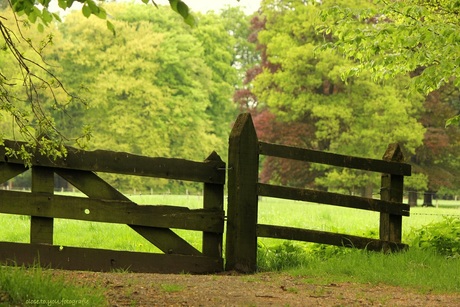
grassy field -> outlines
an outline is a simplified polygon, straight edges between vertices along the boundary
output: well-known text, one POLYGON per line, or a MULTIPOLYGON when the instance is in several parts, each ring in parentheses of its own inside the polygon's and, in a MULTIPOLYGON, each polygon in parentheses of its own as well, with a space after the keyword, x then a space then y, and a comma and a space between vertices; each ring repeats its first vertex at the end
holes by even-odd
MULTIPOLYGON (((259 223, 297 227, 324 231, 341 232, 354 235, 361 235, 378 237, 379 214, 374 212, 309 203, 270 198, 262 198, 259 203, 259 223)), ((160 252, 126 225, 55 219, 55 228, 54 241, 56 245, 100 248, 133 251, 160 252), (111 240, 107 240, 107 234, 111 235, 111 240)), ((460 218, 460 202, 448 201, 439 201, 438 207, 419 207, 411 208, 411 217, 403 217, 403 241, 411 232, 433 222, 441 221, 444 216, 452 216, 460 218)), ((0 232, 0 241, 21 242, 29 242, 29 217, 12 215, 0 214, 0 224, 5 225, 0 232)), ((185 206, 191 208, 202 208, 202 197, 194 195, 127 195, 130 199, 139 204, 185 206)), ((174 230, 200 250, 201 247, 201 232, 174 230)), ((261 243, 267 246, 279 244, 281 240, 261 238, 261 243)))
MULTIPOLYGON (((272 239, 259 239, 258 261, 260 270, 286 271, 293 275, 302 276, 306 282, 319 283, 355 282, 373 284, 385 284, 415 289, 421 292, 458 293, 460 289, 460 258, 449 259, 442 255, 429 251, 411 248, 408 252, 388 255, 363 251, 272 239)), ((308 203, 266 198, 261 198, 259 205, 259 223, 271 224, 378 237, 379 214, 372 212, 308 203)), ((0 266, 0 306, 3 298, 7 298, 9 303, 24 304, 32 297, 55 299, 63 301, 70 297, 87 297, 91 304, 104 306, 103 289, 86 289, 44 276, 39 268, 25 270, 21 268, 8 268, 0 266)), ((160 252, 126 225, 55 219, 54 245, 88 247, 119 250, 155 252, 160 252)), ((409 235, 424 229, 428 224, 441 221, 446 217, 460 219, 460 202, 446 201, 438 201, 437 207, 429 208, 419 207, 411 208, 411 217, 403 217, 403 242, 408 239, 409 235)), ((0 241, 21 242, 29 242, 30 217, 0 214, 0 222, 3 226, 0 232, 0 241)), ((140 195, 126 195, 138 204, 185 206, 191 208, 202 208, 202 196, 140 195)), ((201 250, 201 232, 175 230, 185 239, 201 250)))

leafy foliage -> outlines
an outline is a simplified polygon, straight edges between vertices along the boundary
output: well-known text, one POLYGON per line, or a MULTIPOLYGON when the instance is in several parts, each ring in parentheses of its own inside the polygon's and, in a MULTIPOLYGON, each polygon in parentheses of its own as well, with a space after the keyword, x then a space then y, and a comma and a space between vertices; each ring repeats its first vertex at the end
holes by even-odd
MULTIPOLYGON (((47 99, 53 100, 53 110, 60 110, 65 112, 69 102, 80 100, 78 96, 71 94, 49 67, 43 57, 43 50, 54 42, 51 35, 44 36, 33 33, 28 29, 31 23, 36 23, 39 32, 43 33, 47 27, 54 27, 53 21, 62 21, 59 14, 50 12, 51 1, 46 0, 32 1, 13 0, 0 2, 2 10, 8 7, 12 10, 4 11, 0 17, 0 31, 5 43, 2 52, 10 55, 9 64, 0 71, 0 110, 7 118, 11 118, 18 131, 18 136, 28 141, 31 148, 43 151, 50 155, 64 154, 62 143, 70 141, 55 126, 52 118, 44 104, 47 99), (18 80, 22 80, 23 87, 16 86, 18 80), (42 142, 43 136, 52 142, 42 142)), ((93 15, 105 20, 105 27, 115 34, 115 26, 107 17, 107 13, 103 5, 91 0, 80 0, 82 15, 88 18, 93 15)), ((186 4, 179 0, 169 0, 172 10, 181 15, 184 21, 191 26, 196 25, 195 19, 186 4)), ((58 0, 58 6, 63 10, 71 8, 75 0, 58 0)), ((83 140, 91 138, 87 128, 75 141, 78 145, 83 140)), ((25 152, 9 153, 24 156, 25 152)), ((144 4, 150 2, 143 0, 144 4)), ((156 7, 156 2, 151 1, 156 7)), ((182 25, 182 21, 176 24, 182 25)))
POLYGON ((262 271, 279 271, 286 270, 291 268, 300 267, 306 264, 308 259, 306 254, 304 248, 296 244, 289 241, 284 241, 282 244, 274 246, 267 247, 260 244, 258 246, 257 261, 258 269, 262 271))
MULTIPOLYGON (((459 100, 458 91, 450 85, 441 88, 429 94, 424 103, 424 108, 419 121, 426 129, 424 136, 423 145, 416 149, 415 153, 410 158, 414 172, 423 175, 427 179, 424 185, 420 186, 421 190, 440 191, 445 194, 455 195, 459 192, 460 164, 457 153, 460 145, 460 127, 455 125, 445 126, 445 120, 457 114, 459 105, 459 100)), ((408 181, 413 181, 410 177, 408 181)), ((416 188, 414 185, 410 188, 416 188)))
MULTIPOLYGON (((108 4, 104 7, 110 12, 117 34, 113 36, 106 30, 105 21, 98 19, 87 19, 78 12, 70 13, 53 33, 53 44, 44 50, 43 57, 49 63, 53 73, 60 76, 69 93, 78 94, 87 104, 69 104, 63 113, 54 112, 46 99, 42 105, 51 115, 55 127, 65 135, 74 136, 87 126, 91 127, 91 143, 86 138, 80 140, 80 144, 89 148, 108 149, 152 156, 174 157, 203 160, 215 149, 225 159, 227 138, 236 109, 231 101, 232 93, 237 83, 238 70, 231 65, 236 53, 234 46, 238 40, 237 35, 228 33, 225 28, 234 22, 240 22, 240 18, 228 19, 216 14, 198 15, 202 21, 199 27, 192 29, 182 23, 180 17, 168 8, 162 7, 157 8, 131 4, 108 4)), ((161 191, 176 190, 184 193, 186 188, 193 191, 194 187, 169 183, 165 180, 150 181, 136 177, 119 179, 110 175, 110 180, 118 187, 135 186, 139 189, 161 191)))
POLYGON ((460 258, 460 220, 452 217, 445 217, 443 221, 429 224, 421 229, 413 230, 410 236, 410 246, 425 249, 431 249, 435 251, 439 254, 451 258, 460 258))
MULTIPOLYGON (((32 23, 37 23, 38 31, 43 31, 45 26, 47 26, 54 20, 61 21, 60 16, 56 13, 51 13, 49 10, 51 1, 47 0, 31 1, 11 0, 11 7, 14 12, 20 15, 25 14, 32 23)), ((107 28, 115 33, 115 29, 111 21, 107 20, 107 11, 102 5, 98 4, 93 0, 76 0, 83 5, 82 6, 81 11, 82 15, 88 18, 93 15, 106 20, 107 28)), ((194 17, 191 13, 187 4, 180 0, 169 0, 172 10, 181 15, 186 23, 191 26, 195 26, 196 22, 194 17)), ((76 1, 74 0, 58 0, 58 6, 63 10, 70 9, 76 1)), ((151 0, 142 0, 143 3, 148 4, 151 0)), ((157 7, 157 4, 152 0, 152 4, 157 7)))
POLYGON ((67 141, 61 133, 55 129, 54 121, 49 115, 48 110, 52 109, 58 114, 62 114, 70 102, 77 104, 83 102, 68 91, 50 69, 44 58, 45 54, 45 49, 51 45, 53 37, 50 32, 38 34, 28 27, 26 22, 21 23, 11 11, 2 13, 4 17, 0 22, 0 27, 5 43, 4 47, 0 52, 0 117, 3 123, 1 136, 10 135, 27 140, 28 146, 19 152, 9 151, 8 155, 18 155, 24 158, 30 158, 24 150, 28 148, 32 151, 39 150, 43 153, 53 156, 64 154, 63 143, 67 141), (34 41, 29 37, 34 36, 34 41))
MULTIPOLYGON (((456 0, 415 0, 393 1, 380 0, 374 5, 359 7, 352 5, 353 1, 346 2, 333 6, 322 14, 325 21, 324 25, 320 26, 319 30, 326 34, 331 34, 337 39, 327 44, 355 61, 357 65, 352 66, 343 77, 347 78, 370 70, 376 80, 387 80, 397 75, 410 73, 413 78, 412 86, 422 93, 427 94, 451 82, 455 87, 460 88, 460 50, 459 46, 460 38, 460 2, 456 0)), ((455 123, 459 120, 452 118, 447 124, 455 123)))
MULTIPOLYGON (((422 96, 407 92, 408 78, 402 77, 379 84, 375 83, 371 75, 363 73, 359 77, 355 77, 346 82, 342 81, 342 72, 353 66, 353 62, 334 50, 320 48, 325 41, 332 40, 330 36, 317 32, 317 27, 322 23, 321 14, 333 5, 350 1, 325 1, 313 4, 302 1, 275 1, 267 0, 262 2, 261 15, 253 19, 254 35, 261 58, 261 64, 247 71, 247 91, 240 91, 238 98, 243 108, 253 109, 256 114, 255 124, 265 123, 256 130, 269 129, 261 133, 261 137, 267 137, 269 141, 351 155, 380 158, 389 143, 398 142, 405 147, 406 151, 412 153, 422 142, 424 129, 417 119, 422 105, 422 96), (293 129, 285 133, 281 126, 293 129), (288 134, 296 136, 291 139, 288 134)), ((377 184, 378 178, 357 172, 346 174, 340 170, 332 171, 322 168, 314 168, 310 175, 316 175, 320 172, 331 173, 316 181, 317 185, 353 190, 367 184, 377 184), (339 183, 336 178, 349 178, 339 183)), ((284 161, 278 164, 283 167, 270 172, 271 179, 288 178, 292 179, 292 174, 286 174, 284 170, 288 169, 284 161)), ((294 185, 306 186, 311 182, 311 178, 297 172, 301 177, 291 180, 294 185)), ((356 6, 367 1, 354 1, 356 6)), ((299 168, 291 164, 291 169, 299 168)), ((269 163, 271 159, 267 159, 265 163, 269 163)))

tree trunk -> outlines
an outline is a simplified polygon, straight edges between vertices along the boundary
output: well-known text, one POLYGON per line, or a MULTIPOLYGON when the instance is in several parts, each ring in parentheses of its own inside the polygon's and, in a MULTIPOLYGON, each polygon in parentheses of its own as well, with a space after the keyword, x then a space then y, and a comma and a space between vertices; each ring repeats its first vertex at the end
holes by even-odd
POLYGON ((69 181, 67 181, 61 177, 57 175, 55 175, 54 178, 54 186, 55 190, 60 191, 66 191, 70 190, 70 186, 68 182, 69 181))
POLYGON ((373 198, 373 185, 374 184, 370 183, 365 186, 360 188, 361 192, 361 196, 367 198, 373 198))
POLYGON ((431 207, 433 206, 432 202, 432 198, 433 192, 431 191, 427 191, 425 192, 424 193, 424 199, 423 206, 426 207, 431 207))
POLYGON ((417 191, 409 191, 408 194, 408 201, 410 206, 412 207, 416 207, 417 205, 418 195, 417 191))

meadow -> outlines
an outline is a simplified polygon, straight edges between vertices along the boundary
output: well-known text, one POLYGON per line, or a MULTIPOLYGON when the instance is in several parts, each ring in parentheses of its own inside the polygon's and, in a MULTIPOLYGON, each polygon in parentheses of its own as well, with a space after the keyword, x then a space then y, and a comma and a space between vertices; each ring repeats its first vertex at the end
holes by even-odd
MULTIPOLYGON (((258 265, 260 271, 283 271, 295 276, 300 276, 307 282, 318 284, 328 284, 342 282, 364 283, 378 285, 383 284, 407 288, 424 293, 460 293, 460 258, 457 251, 454 257, 443 255, 432 249, 428 250, 411 247, 408 252, 387 254, 301 242, 259 238, 258 265)), ((268 198, 261 198, 259 204, 259 223, 263 223, 297 227, 367 236, 378 237, 378 229, 379 217, 378 213, 324 205, 268 198)), ((104 305, 103 289, 88 289, 55 279, 48 274, 42 274, 41 268, 24 269, 0 267, 0 306, 4 296, 11 303, 22 305, 30 298, 46 298, 64 300, 70 297, 86 297, 92 305, 104 305)), ((133 251, 160 252, 126 225, 55 219, 54 245, 59 245, 133 251)), ((460 232, 460 202, 448 201, 439 201, 434 208, 419 207, 411 208, 411 217, 403 217, 403 242, 408 243, 418 233, 436 223, 444 221, 448 218, 455 222, 454 234, 448 225, 438 228, 441 237, 451 237, 456 242, 451 250, 457 249, 460 232)), ((0 222, 3 226, 0 232, 0 241, 21 242, 29 242, 30 217, 23 216, 0 214, 0 222)), ((126 195, 137 204, 185 206, 191 208, 202 208, 202 197, 195 195, 126 195)), ((201 232, 174 230, 197 248, 201 250, 201 232)))
MULTIPOLYGON (((310 203, 263 197, 259 202, 259 223, 297 227, 324 231, 341 232, 353 235, 378 237, 379 214, 374 212, 310 203)), ((103 248, 108 249, 132 251, 159 252, 159 250, 125 225, 81 221, 61 219, 55 219, 54 244, 66 246, 103 248)), ((450 216, 460 218, 460 202, 441 200, 437 203, 437 207, 411 207, 411 217, 403 217, 403 243, 408 235, 428 224, 440 221, 446 216, 450 216)), ((0 241, 19 242, 29 242, 29 217, 23 216, 0 214, 0 223, 4 226, 0 234, 0 241)), ((197 195, 126 195, 133 201, 142 205, 171 205, 198 208, 202 208, 202 197, 197 195)), ((201 250, 201 233, 193 231, 174 230, 197 248, 201 250)), ((269 247, 282 243, 278 239, 259 238, 260 244, 269 247)))

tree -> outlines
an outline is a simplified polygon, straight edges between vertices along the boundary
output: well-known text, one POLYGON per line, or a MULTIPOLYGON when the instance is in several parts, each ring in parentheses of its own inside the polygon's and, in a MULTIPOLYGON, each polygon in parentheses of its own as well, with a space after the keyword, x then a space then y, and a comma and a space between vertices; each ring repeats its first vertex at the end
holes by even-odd
MULTIPOLYGON (((381 84, 374 83, 369 75, 362 74, 346 83, 341 80, 341 72, 354 64, 335 51, 320 49, 325 40, 329 38, 317 33, 316 28, 321 22, 321 12, 337 2, 325 1, 316 5, 307 4, 303 1, 262 1, 262 15, 253 24, 263 24, 263 28, 256 34, 263 61, 262 65, 247 73, 252 84, 251 93, 256 100, 257 109, 266 109, 274 115, 272 119, 293 125, 297 123, 304 130, 294 130, 300 133, 297 146, 304 146, 315 149, 332 151, 344 154, 380 158, 389 142, 400 142, 408 152, 414 152, 415 148, 420 145, 423 135, 423 127, 415 120, 421 106, 421 97, 406 91, 407 79, 403 77, 381 84)), ((351 191, 364 187, 373 180, 366 174, 358 172, 347 173, 343 170, 329 170, 319 167, 317 171, 327 172, 326 176, 314 182, 319 185, 351 191), (341 181, 336 178, 348 178, 341 181)), ((277 174, 285 176, 282 171, 272 173, 272 180, 278 178, 277 174)), ((284 142, 285 135, 278 133, 278 142, 284 142)), ((304 175, 303 180, 304 184, 310 182, 304 175)), ((299 177, 297 183, 303 182, 299 177)))
MULTIPOLYGON (((69 101, 76 98, 64 88, 59 80, 48 68, 42 57, 45 47, 49 46, 53 37, 48 33, 35 33, 35 46, 29 37, 32 36, 32 30, 22 26, 11 11, 4 11, 0 19, 0 28, 5 42, 0 54, 2 64, 0 70, 0 111, 5 118, 11 121, 13 125, 11 129, 2 131, 2 139, 7 134, 22 137, 29 141, 29 147, 35 147, 37 143, 41 144, 41 150, 54 157, 66 153, 62 145, 62 138, 57 137, 59 134, 43 106, 46 101, 54 109, 63 109, 69 101), (59 101, 58 97, 63 96, 67 99, 59 101), (11 29, 17 29, 16 33, 11 29), (54 142, 56 136, 58 140, 54 142)), ((19 155, 26 160, 30 158, 27 152, 25 150, 18 152, 9 151, 8 154, 19 155)))
MULTIPOLYGON (((234 118, 234 106, 231 100, 233 88, 236 84, 237 69, 232 66, 233 53, 232 36, 224 30, 222 17, 215 14, 200 16, 205 22, 193 30, 187 25, 176 26, 180 17, 165 7, 140 9, 140 5, 116 4, 106 4, 106 9, 112 14, 117 36, 106 35, 104 21, 99 19, 86 19, 77 12, 68 15, 53 33, 54 43, 43 55, 71 92, 78 92, 87 103, 88 108, 74 106, 67 109, 69 116, 62 117, 53 112, 55 127, 67 135, 73 135, 74 119, 92 127, 92 141, 88 148, 110 149, 152 156, 177 157, 203 161, 214 149, 220 154, 225 155, 229 129, 234 118)), ((134 186, 145 189, 151 188, 164 190, 178 188, 163 180, 149 181, 137 178, 117 178, 110 176, 106 178, 119 187, 134 186)))
MULTIPOLYGON (((28 18, 30 22, 34 23, 38 21, 37 25, 39 30, 41 31, 54 20, 62 21, 58 14, 49 12, 51 1, 40 0, 36 2, 34 1, 9 0, 13 12, 20 14, 25 14, 28 18)), ((76 1, 82 4, 81 12, 87 18, 93 15, 106 20, 107 27, 114 32, 115 30, 112 23, 107 18, 107 13, 105 9, 102 5, 98 5, 94 0, 78 0, 76 1)), ((174 11, 181 15, 186 23, 192 26, 196 24, 195 18, 190 12, 190 10, 186 3, 180 0, 169 0, 170 6, 174 11)), ((58 5, 63 11, 71 8, 75 1, 76 0, 58 0, 58 5)), ((150 0, 142 0, 143 3, 148 4, 150 0)), ((151 0, 152 4, 157 7, 158 7, 154 0, 151 0)))
POLYGON ((412 77, 412 88, 426 96, 421 122, 426 128, 423 147, 418 148, 410 160, 418 177, 408 180, 409 188, 413 190, 424 190, 431 194, 438 190, 441 194, 455 194, 459 169, 457 155, 451 153, 458 151, 458 127, 444 128, 460 121, 459 113, 458 94, 460 83, 459 73, 460 39, 460 2, 447 0, 406 0, 402 1, 376 1, 377 5, 365 9, 344 4, 335 6, 323 14, 326 24, 318 29, 333 36, 337 39, 328 45, 356 62, 345 74, 343 78, 370 71, 377 80, 383 80, 406 74, 412 77), (425 180, 417 180, 424 176, 425 180))
MULTIPOLYGON (((33 45, 31 38, 26 36, 21 24, 37 23, 38 32, 43 32, 46 26, 52 25, 54 21, 61 21, 58 14, 50 12, 49 8, 51 2, 42 0, 36 1, 9 0, 1 3, 2 8, 9 6, 14 15, 9 15, 7 11, 0 16, 0 31, 4 40, 4 48, 10 52, 16 65, 15 72, 6 74, 0 69, 0 111, 10 114, 19 128, 20 136, 29 142, 27 147, 34 149, 38 147, 43 153, 53 156, 65 154, 64 144, 66 140, 64 135, 55 127, 50 115, 42 106, 44 97, 48 97, 52 100, 55 107, 67 106, 68 102, 79 98, 69 93, 56 75, 52 73, 42 58, 43 46, 51 43, 51 37, 41 42, 38 47, 33 45), (10 87, 15 84, 16 76, 21 76, 23 86, 22 91, 12 91, 10 87), (38 60, 26 56, 26 50, 34 50, 38 60), (64 99, 59 101, 57 92, 65 92, 64 99), (18 18, 18 16, 25 16, 25 18, 18 18)), ((106 21, 106 27, 115 34, 115 28, 111 21, 107 20, 107 14, 105 9, 92 0, 81 0, 82 8, 81 12, 86 17, 94 15, 106 21)), ((169 0, 170 7, 182 16, 185 22, 190 25, 195 25, 195 20, 188 7, 185 3, 179 0, 169 0)), ((72 6, 75 0, 59 0, 58 4, 61 9, 66 10, 72 6)), ((20 154, 26 161, 30 158, 26 149, 16 152, 10 151, 9 154, 15 155, 20 154)), ((88 138, 89 134, 80 136, 88 138)), ((149 0, 141 0, 147 4, 149 0)), ((153 5, 158 5, 152 0, 153 5)))
MULTIPOLYGON (((324 12, 323 16, 325 23, 318 28, 322 33, 331 34, 337 39, 328 45, 355 61, 356 65, 352 66, 344 77, 358 74, 369 70, 377 80, 386 80, 401 74, 410 74, 413 80, 412 84, 414 88, 425 95, 443 86, 451 83, 455 88, 460 88, 460 0, 410 0, 396 1, 380 0, 375 6, 361 7, 349 5, 353 1, 341 3, 324 12)), ((460 119, 458 115, 448 120, 447 124, 458 123, 460 119)))
POLYGON ((432 193, 437 193, 443 196, 454 196, 459 194, 460 179, 460 161, 457 154, 460 149, 460 128, 456 125, 451 125, 445 128, 445 119, 451 117, 456 114, 459 106, 459 98, 458 91, 454 89, 452 86, 444 86, 440 89, 429 94, 424 104, 424 111, 420 120, 426 129, 424 137, 423 145, 416 150, 415 154, 410 157, 410 161, 413 166, 414 171, 421 174, 427 178, 425 186, 419 187, 415 186, 411 187, 413 190, 424 191, 430 194, 430 198, 432 193))
MULTIPOLYGON (((303 121, 292 121, 288 122, 278 120, 276 115, 271 112, 270 108, 254 94, 254 80, 264 69, 272 71, 276 71, 278 66, 273 64, 268 60, 267 51, 267 46, 258 40, 258 34, 265 29, 266 19, 263 15, 255 14, 252 18, 250 23, 251 25, 246 32, 248 42, 253 45, 249 59, 243 67, 246 69, 243 85, 235 91, 234 100, 241 110, 247 112, 251 112, 259 139, 270 142, 276 143, 282 140, 283 144, 297 146, 313 148, 315 145, 315 128, 313 122, 305 117, 303 121)), ((320 173, 312 170, 302 162, 284 159, 279 159, 271 157, 265 157, 263 161, 263 165, 260 176, 262 182, 272 182, 301 187, 311 187, 315 185, 314 180, 320 173)))

